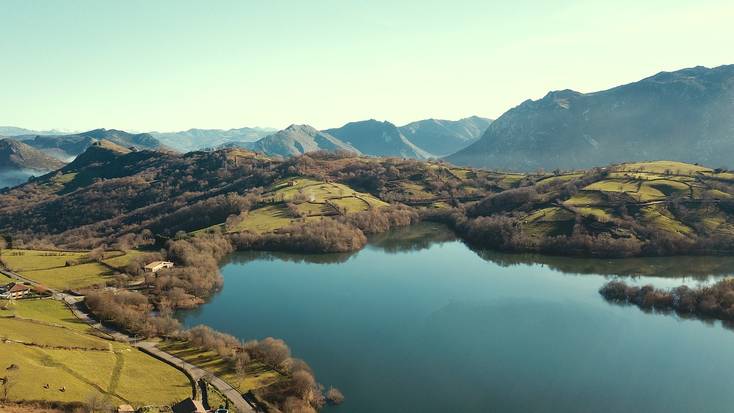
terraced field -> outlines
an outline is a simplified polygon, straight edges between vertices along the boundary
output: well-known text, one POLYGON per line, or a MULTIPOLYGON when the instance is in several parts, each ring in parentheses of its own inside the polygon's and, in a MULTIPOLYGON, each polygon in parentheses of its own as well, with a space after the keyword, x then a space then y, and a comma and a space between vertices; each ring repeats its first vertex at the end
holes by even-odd
MULTIPOLYGON (((574 194, 566 199, 560 199, 527 214, 523 221, 523 228, 528 234, 550 235, 569 234, 578 216, 593 218, 596 222, 603 223, 622 218, 624 214, 631 216, 640 224, 664 231, 675 236, 687 237, 701 230, 715 233, 719 231, 729 233, 734 232, 734 221, 718 207, 721 202, 731 199, 734 194, 734 176, 730 173, 678 162, 659 161, 655 162, 624 164, 608 168, 604 177, 582 187, 574 194), (670 209, 673 202, 684 208, 670 209), (702 227, 697 230, 691 225, 702 227)), ((534 184, 538 192, 543 193, 544 187, 555 180, 562 179, 571 182, 584 174, 568 174, 561 177, 552 177, 539 180, 534 184)))

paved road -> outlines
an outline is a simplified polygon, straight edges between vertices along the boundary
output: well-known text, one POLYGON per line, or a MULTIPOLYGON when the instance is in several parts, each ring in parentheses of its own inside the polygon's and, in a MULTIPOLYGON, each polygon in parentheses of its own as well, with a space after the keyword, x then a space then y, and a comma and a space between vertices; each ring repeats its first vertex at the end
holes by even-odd
MULTIPOLYGON (((83 301, 83 297, 74 296, 48 288, 52 295, 53 299, 66 303, 77 318, 95 328, 111 336, 118 341, 129 343, 163 360, 169 364, 182 368, 194 379, 193 385, 196 386, 199 380, 203 378, 228 398, 239 413, 255 413, 254 409, 245 401, 240 392, 233 388, 223 380, 210 374, 204 370, 157 348, 154 343, 149 341, 142 341, 123 333, 105 326, 97 321, 79 307, 79 302, 83 301)), ((37 283, 18 274, 5 269, 0 269, 0 273, 23 282, 27 282, 37 286, 37 283)))
POLYGON ((156 347, 155 343, 148 341, 142 341, 133 345, 162 359, 171 364, 182 368, 197 382, 201 379, 206 377, 206 381, 222 393, 226 397, 230 400, 239 413, 255 413, 255 410, 247 403, 239 392, 224 381, 217 377, 211 375, 206 371, 196 366, 182 360, 156 347))

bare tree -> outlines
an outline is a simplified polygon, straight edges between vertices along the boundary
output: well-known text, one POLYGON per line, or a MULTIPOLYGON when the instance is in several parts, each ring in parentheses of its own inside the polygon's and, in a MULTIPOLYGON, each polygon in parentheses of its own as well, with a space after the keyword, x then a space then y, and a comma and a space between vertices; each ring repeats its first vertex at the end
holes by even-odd
POLYGON ((2 400, 7 401, 11 390, 17 383, 15 379, 14 373, 8 372, 4 377, 0 377, 0 391, 2 394, 2 400))
POLYGON ((247 368, 251 360, 249 354, 245 351, 239 351, 235 356, 235 372, 237 376, 238 380, 238 389, 241 390, 241 385, 247 375, 247 368))
POLYGON ((338 389, 334 387, 330 387, 326 393, 326 397, 329 402, 335 405, 341 404, 344 400, 345 398, 342 392, 338 389))

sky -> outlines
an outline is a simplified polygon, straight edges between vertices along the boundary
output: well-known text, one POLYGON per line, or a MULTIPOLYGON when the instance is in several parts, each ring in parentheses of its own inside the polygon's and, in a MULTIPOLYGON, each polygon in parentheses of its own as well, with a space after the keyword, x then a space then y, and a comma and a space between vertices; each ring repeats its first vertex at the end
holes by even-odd
POLYGON ((140 131, 259 126, 282 128, 294 123, 306 123, 322 129, 371 118, 390 121, 399 125, 423 118, 459 119, 473 114, 494 118, 527 99, 539 99, 551 90, 568 88, 588 93, 635 81, 659 72, 701 65, 710 67, 734 63, 731 42, 734 37, 734 1, 598 1, 380 0, 232 0, 190 1, 186 0, 124 1, 84 0, 0 0, 0 124, 39 129, 87 130, 101 127, 140 131))

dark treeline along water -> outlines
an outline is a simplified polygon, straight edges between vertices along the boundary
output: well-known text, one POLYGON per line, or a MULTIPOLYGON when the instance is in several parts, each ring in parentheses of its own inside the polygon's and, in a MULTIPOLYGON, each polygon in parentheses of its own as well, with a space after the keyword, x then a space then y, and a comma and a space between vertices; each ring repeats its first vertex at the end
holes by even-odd
POLYGON ((195 311, 181 314, 186 325, 207 324, 242 338, 284 337, 298 357, 308 360, 322 383, 339 387, 347 395, 345 404, 332 410, 348 412, 695 412, 730 412, 734 402, 734 333, 714 323, 680 319, 676 316, 643 312, 634 307, 606 303, 597 291, 610 278, 623 277, 629 282, 654 284, 662 287, 705 282, 734 273, 734 258, 690 257, 612 260, 568 258, 471 250, 440 225, 423 224, 374 237, 366 249, 354 254, 311 255, 255 252, 235 253, 223 266, 226 287, 212 301, 195 311))

